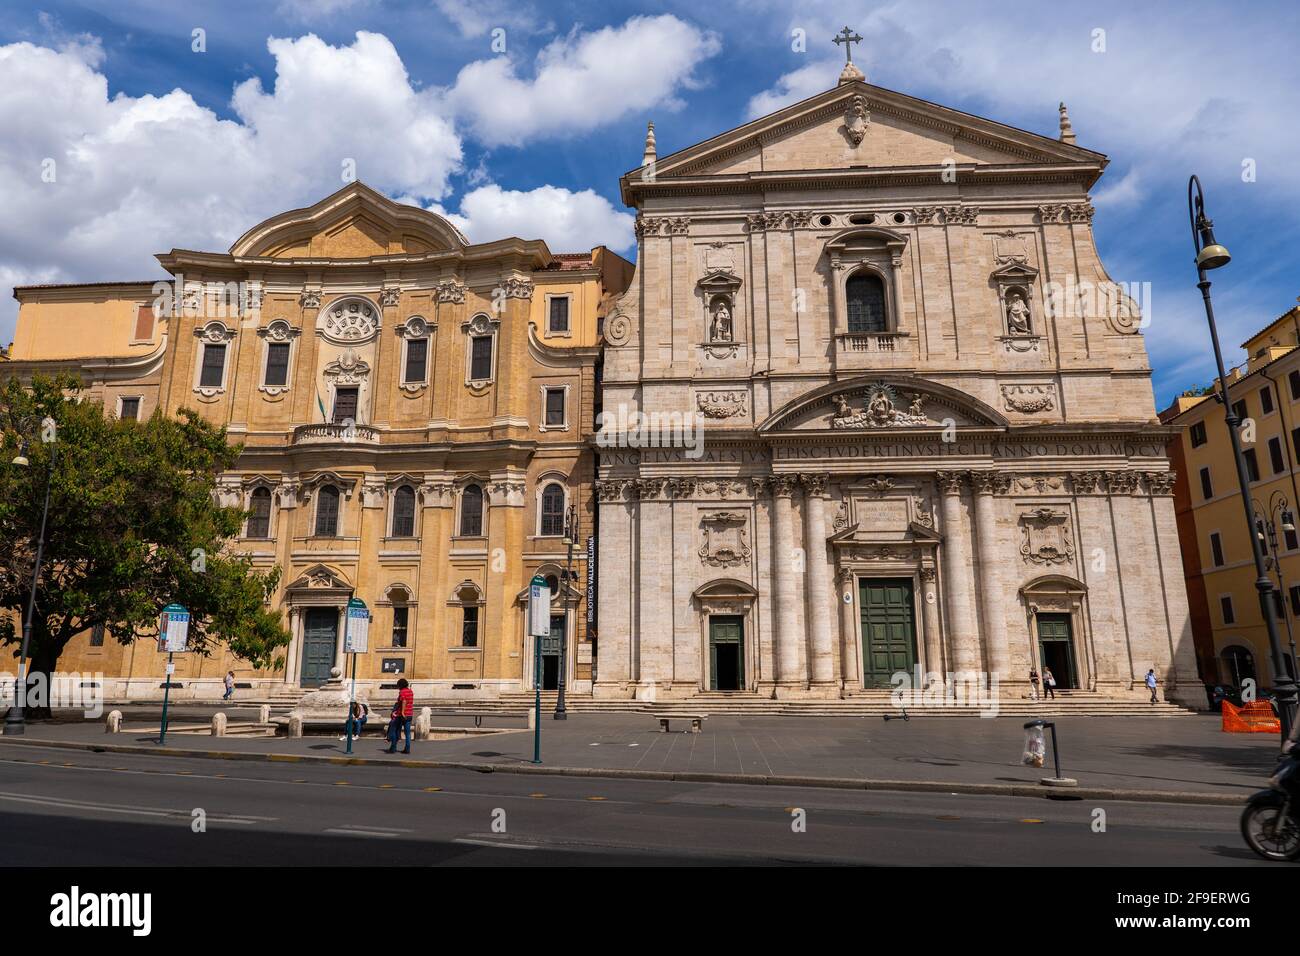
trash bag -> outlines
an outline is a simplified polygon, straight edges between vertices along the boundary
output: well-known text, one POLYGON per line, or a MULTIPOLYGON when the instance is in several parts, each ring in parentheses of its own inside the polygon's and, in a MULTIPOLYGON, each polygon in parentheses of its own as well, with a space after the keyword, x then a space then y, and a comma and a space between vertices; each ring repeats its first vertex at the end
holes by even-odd
POLYGON ((1022 757, 1022 764, 1033 767, 1040 768, 1044 766, 1046 749, 1044 729, 1042 726, 1032 726, 1025 729, 1025 736, 1024 749, 1022 757))

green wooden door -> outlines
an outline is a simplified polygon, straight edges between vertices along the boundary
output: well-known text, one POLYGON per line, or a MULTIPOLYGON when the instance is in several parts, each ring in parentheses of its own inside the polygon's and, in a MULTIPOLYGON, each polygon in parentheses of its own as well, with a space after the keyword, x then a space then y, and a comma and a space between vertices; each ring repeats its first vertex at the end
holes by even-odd
POLYGON ((317 687, 326 681, 333 666, 337 640, 338 610, 333 608, 309 608, 305 616, 301 660, 300 682, 303 687, 317 687))
POLYGON ((735 691, 744 690, 743 631, 743 620, 740 616, 716 615, 709 618, 710 690, 735 691))
POLYGON ((1078 687, 1077 672, 1075 664, 1070 616, 1066 614, 1055 614, 1039 613, 1037 619, 1040 654, 1040 669, 1051 669, 1057 689, 1078 687))
POLYGON ((859 587, 865 687, 892 687, 891 676, 898 671, 912 672, 916 659, 915 621, 912 580, 908 579, 864 579, 859 580, 859 587))

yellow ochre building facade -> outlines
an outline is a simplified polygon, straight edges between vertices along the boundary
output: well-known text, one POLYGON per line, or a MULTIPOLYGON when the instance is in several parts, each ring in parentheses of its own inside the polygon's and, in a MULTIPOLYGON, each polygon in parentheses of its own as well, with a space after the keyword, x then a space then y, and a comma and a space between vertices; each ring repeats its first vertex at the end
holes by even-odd
MULTIPOLYGON (((232 544, 260 566, 283 569, 275 601, 293 638, 278 669, 257 672, 233 657, 178 656, 172 696, 212 697, 233 668, 241 696, 290 696, 344 667, 342 616, 350 597, 360 597, 372 611, 368 653, 358 655, 357 678, 372 690, 406 676, 421 697, 498 697, 532 689, 532 647, 524 625, 526 586, 539 573, 553 590, 552 637, 543 641, 545 688, 559 680, 559 639, 567 640, 566 685, 575 693, 590 692, 595 654, 586 611, 588 537, 592 537, 594 459, 588 444, 596 412, 600 325, 609 302, 627 288, 633 265, 602 247, 578 254, 553 254, 543 241, 509 238, 473 245, 447 219, 353 183, 309 208, 285 212, 251 228, 225 253, 174 250, 158 257, 171 281, 17 288, 19 319, 7 375, 75 371, 108 413, 130 418, 193 407, 245 446, 237 467, 219 481, 219 499, 250 512, 242 537, 232 544)), ((98 632, 76 637, 59 662, 59 671, 102 673, 108 699, 161 697, 166 657, 145 640, 124 648, 98 632)))

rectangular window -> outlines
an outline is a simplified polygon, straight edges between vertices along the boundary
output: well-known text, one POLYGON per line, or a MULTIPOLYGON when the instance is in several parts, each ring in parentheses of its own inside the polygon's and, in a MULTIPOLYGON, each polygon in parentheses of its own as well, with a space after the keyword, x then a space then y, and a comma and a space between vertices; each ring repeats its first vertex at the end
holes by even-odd
POLYGON ((333 423, 340 424, 350 420, 355 424, 358 407, 358 388, 354 386, 336 388, 334 406, 333 423))
POLYGON ((1210 541, 1213 566, 1221 568, 1224 564, 1224 557, 1220 535, 1218 532, 1210 533, 1210 541))
POLYGON ((404 373, 404 383, 422 383, 426 381, 426 375, 429 339, 425 338, 407 339, 406 348, 406 361, 404 373))
POLYGON ((139 416, 140 397, 123 397, 120 401, 120 419, 125 420, 138 420, 139 416))
POLYGON ((155 318, 152 305, 140 305, 137 310, 136 323, 134 333, 134 341, 141 342, 152 340, 155 318))
POLYGON ((1230 625, 1235 624, 1235 613, 1231 596, 1223 596, 1220 598, 1222 618, 1225 625, 1230 625))
POLYGON ((1247 449, 1244 453, 1244 457, 1247 467, 1248 477, 1251 482, 1256 482, 1260 480, 1260 472, 1255 449, 1247 449))
POLYGON ((219 388, 223 386, 225 358, 227 346, 223 343, 204 343, 199 385, 208 388, 219 388))
POLYGON ((479 382, 490 380, 492 371, 493 336, 476 336, 471 339, 471 360, 470 377, 472 381, 479 382))
POLYGON ((1269 439, 1268 443, 1270 462, 1273 474, 1277 474, 1285 470, 1285 456, 1283 451, 1280 437, 1275 436, 1269 439))
POLYGON ((1205 422, 1195 422, 1190 428, 1190 441, 1193 448, 1199 447, 1207 442, 1207 436, 1205 422))
POLYGON ((393 606, 392 647, 407 647, 407 632, 409 616, 409 608, 405 606, 393 606))
POLYGON ((1274 609, 1275 618, 1284 620, 1286 616, 1283 596, 1280 591, 1274 589, 1271 593, 1273 597, 1274 609))
POLYGON ((561 388, 546 388, 545 393, 545 425, 550 426, 563 426, 565 422, 565 390, 561 388))
POLYGON ((322 486, 317 493, 317 507, 315 527, 315 535, 323 537, 335 537, 338 533, 339 503, 339 494, 337 488, 330 486, 322 486))
POLYGON ((1293 616, 1300 616, 1300 586, 1294 585, 1289 588, 1289 594, 1291 606, 1291 612, 1293 616))
POLYGON ((272 343, 268 345, 267 361, 264 385, 275 387, 287 387, 289 358, 291 345, 287 343, 272 343))
POLYGON ((1246 400, 1242 399, 1232 404, 1233 411, 1239 423, 1243 422, 1248 417, 1248 408, 1246 400))
POLYGON ((479 610, 478 606, 467 606, 463 607, 462 641, 462 647, 478 647, 478 632, 479 610))
POLYGON ((1266 415, 1272 413, 1274 409, 1274 404, 1271 390, 1268 386, 1264 386, 1259 391, 1262 414, 1266 415))
POLYGON ((1300 545, 1300 537, 1298 537, 1296 530, 1283 530, 1284 540, 1284 545, 1286 550, 1296 550, 1300 545))
POLYGON ((1294 370, 1289 373, 1288 379, 1290 389, 1291 399, 1294 401, 1300 400, 1300 371, 1294 370))
POLYGON ((101 623, 93 625, 89 641, 89 646, 94 647, 100 647, 104 646, 105 626, 101 623))
POLYGON ((550 333, 567 333, 569 329, 569 313, 570 299, 566 296, 554 296, 549 299, 549 323, 548 328, 550 333))
POLYGON ((1213 496, 1213 489, 1210 470, 1208 466, 1200 469, 1200 478, 1202 494, 1204 499, 1209 501, 1213 496))

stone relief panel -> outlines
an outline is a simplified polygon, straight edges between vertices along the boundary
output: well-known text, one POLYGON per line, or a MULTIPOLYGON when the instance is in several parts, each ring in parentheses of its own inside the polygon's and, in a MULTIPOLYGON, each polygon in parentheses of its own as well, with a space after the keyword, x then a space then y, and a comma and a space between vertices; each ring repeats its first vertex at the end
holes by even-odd
POLYGON ((1025 561, 1032 564, 1048 566, 1069 564, 1073 561, 1074 549, 1069 514, 1052 508, 1045 507, 1022 513, 1019 517, 1022 539, 1020 553, 1025 561))
POLYGON ((705 418, 719 420, 733 418, 745 418, 749 415, 748 404, 748 392, 744 390, 705 390, 696 393, 696 408, 705 418))
POLYGON ((348 345, 369 342, 375 337, 380 325, 380 312, 368 301, 361 299, 346 299, 332 304, 317 317, 317 328, 326 340, 336 344, 348 345))
POLYGON ((1022 383, 1024 384, 1001 385, 1000 389, 1004 410, 1023 414, 1036 414, 1055 410, 1057 403, 1057 389, 1055 383, 1022 383))
POLYGON ((931 421, 924 409, 924 397, 918 394, 900 395, 891 385, 880 383, 869 388, 862 404, 855 406, 848 395, 840 393, 831 397, 834 408, 831 418, 831 427, 838 429, 909 427, 930 425, 931 421))
POLYGON ((747 530, 748 518, 745 513, 734 511, 716 511, 704 514, 701 518, 702 543, 698 553, 703 563, 712 567, 723 568, 749 565, 751 556, 747 530))

